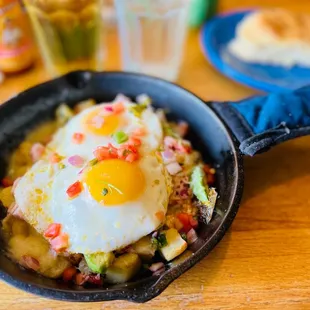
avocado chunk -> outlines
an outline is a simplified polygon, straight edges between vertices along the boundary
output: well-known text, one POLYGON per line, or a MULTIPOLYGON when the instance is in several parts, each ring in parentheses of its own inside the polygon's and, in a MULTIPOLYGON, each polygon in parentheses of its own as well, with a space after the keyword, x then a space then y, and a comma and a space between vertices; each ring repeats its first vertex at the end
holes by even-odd
POLYGON ((205 174, 202 167, 198 165, 196 166, 195 166, 192 172, 190 183, 190 186, 194 194, 200 202, 204 204, 208 202, 208 196, 209 188, 206 182, 205 181, 205 174))
POLYGON ((194 167, 191 177, 190 186, 194 194, 197 198, 199 202, 197 205, 199 213, 199 220, 207 224, 211 221, 215 205, 217 198, 217 193, 214 188, 209 188, 205 180, 205 174, 202 167, 198 165, 194 167))
POLYGON ((96 253, 84 255, 86 261, 88 266, 91 270, 92 272, 101 274, 105 273, 107 269, 113 262, 115 257, 113 253, 114 252, 103 253, 105 252, 98 252, 100 253, 96 253))

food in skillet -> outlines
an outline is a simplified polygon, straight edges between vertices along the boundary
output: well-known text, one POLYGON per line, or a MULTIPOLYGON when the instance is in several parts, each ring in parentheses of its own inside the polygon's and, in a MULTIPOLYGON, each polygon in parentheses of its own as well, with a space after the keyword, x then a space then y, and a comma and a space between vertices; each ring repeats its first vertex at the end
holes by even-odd
POLYGON ((125 283, 139 273, 161 274, 165 269, 165 264, 183 253, 189 245, 197 240, 196 231, 199 227, 199 221, 210 223, 217 195, 215 189, 208 186, 214 182, 214 169, 203 163, 200 155, 184 137, 188 128, 186 122, 168 123, 163 111, 154 111, 149 97, 142 95, 137 98, 137 104, 132 103, 127 97, 120 95, 112 103, 95 105, 91 100, 78 104, 73 111, 66 105, 60 106, 56 112, 56 120, 42 125, 29 135, 11 157, 7 175, 2 181, 4 187, 0 193, 0 199, 9 212, 2 224, 3 237, 10 257, 24 267, 51 278, 62 278, 80 285, 87 283, 98 285, 105 283, 125 283))

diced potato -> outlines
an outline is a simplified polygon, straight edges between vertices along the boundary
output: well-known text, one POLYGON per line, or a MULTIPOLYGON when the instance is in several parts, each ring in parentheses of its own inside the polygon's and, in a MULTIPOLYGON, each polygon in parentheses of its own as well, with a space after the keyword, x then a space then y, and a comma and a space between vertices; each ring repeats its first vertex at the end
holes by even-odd
POLYGON ((155 254, 156 249, 152 243, 151 240, 151 236, 145 236, 132 245, 133 250, 137 253, 142 260, 149 261, 155 254))
POLYGON ((187 243, 181 236, 176 229, 172 228, 171 229, 161 232, 166 235, 167 245, 160 249, 160 252, 163 257, 168 261, 170 261, 185 251, 187 247, 187 243))
POLYGON ((62 256, 56 256, 50 249, 48 241, 27 223, 23 220, 10 215, 4 219, 2 228, 5 238, 4 238, 7 244, 7 250, 12 259, 18 262, 22 262, 24 256, 29 256, 37 260, 40 266, 37 272, 45 276, 52 278, 56 278, 60 277, 65 269, 71 265, 68 259, 62 256))
POLYGON ((132 277, 134 277, 139 270, 141 266, 141 261, 137 253, 127 253, 122 255, 115 259, 113 263, 107 270, 106 275, 106 279, 108 283, 116 284, 128 282, 132 277))
POLYGON ((65 125, 74 115, 74 114, 72 110, 69 106, 65 104, 62 104, 57 108, 56 113, 56 120, 58 125, 61 126, 65 125))
POLYGON ((97 103, 92 99, 88 99, 90 100, 86 100, 79 103, 74 107, 74 112, 77 114, 85 110, 86 109, 91 107, 95 105, 97 103))
POLYGON ((57 124, 54 120, 52 121, 47 121, 41 124, 32 131, 27 135, 26 140, 32 143, 41 143, 46 144, 50 139, 52 135, 53 135, 57 128, 57 124))
POLYGON ((12 224, 12 235, 16 236, 19 235, 28 236, 29 232, 29 225, 23 220, 18 218, 14 218, 13 216, 14 220, 12 224))
POLYGON ((12 186, 4 188, 0 191, 0 199, 3 205, 7 208, 15 201, 14 197, 12 193, 12 186))

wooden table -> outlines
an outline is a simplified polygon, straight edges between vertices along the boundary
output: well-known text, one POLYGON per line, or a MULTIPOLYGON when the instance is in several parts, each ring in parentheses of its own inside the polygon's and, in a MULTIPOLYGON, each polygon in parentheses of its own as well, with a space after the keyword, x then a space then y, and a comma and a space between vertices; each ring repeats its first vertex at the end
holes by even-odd
MULTIPOLYGON (((139 305, 120 301, 90 304, 57 302, 37 297, 0 283, 0 309, 20 310, 41 309, 57 309, 61 310, 84 309, 221 309, 229 310, 234 309, 310 309, 310 144, 310 136, 280 145, 267 153, 256 157, 245 159, 246 183, 243 200, 238 214, 230 230, 219 245, 202 261, 170 285, 168 289, 158 297, 144 305, 139 305)), ((199 49, 198 32, 192 31, 189 36, 184 64, 178 82, 205 99, 222 100, 231 100, 245 97, 254 93, 254 91, 230 81, 215 71, 205 60, 199 49)), ((0 88, 0 100, 3 101, 14 94, 47 78, 39 63, 33 70, 18 76, 8 78, 0 88)), ((220 4, 220 10, 225 11, 240 6, 267 5, 281 5, 302 11, 310 11, 309 0, 301 0, 271 1, 267 0, 253 1, 241 1, 223 0, 220 4)), ((118 50, 111 50, 107 69, 118 69, 118 50)), ((108 39, 115 43, 115 37, 112 33, 108 39)))

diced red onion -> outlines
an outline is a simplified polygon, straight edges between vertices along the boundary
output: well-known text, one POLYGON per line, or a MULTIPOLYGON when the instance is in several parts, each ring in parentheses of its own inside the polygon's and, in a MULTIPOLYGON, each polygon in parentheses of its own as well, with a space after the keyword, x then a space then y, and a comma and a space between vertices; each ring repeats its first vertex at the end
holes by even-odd
POLYGON ((159 262, 157 263, 153 263, 149 268, 150 271, 155 272, 163 268, 165 268, 165 266, 163 262, 159 262))
POLYGON ((104 110, 108 112, 113 112, 113 107, 110 105, 106 105, 105 107, 104 105, 104 110))
POLYGON ((173 147, 177 146, 177 140, 170 136, 166 136, 164 139, 164 144, 165 146, 170 148, 173 147))
POLYGON ((28 255, 23 255, 20 262, 21 265, 29 269, 36 271, 40 268, 40 264, 38 260, 28 255))
POLYGON ((100 278, 100 274, 95 274, 97 275, 89 275, 87 281, 87 282, 91 283, 95 285, 102 285, 103 283, 103 281, 101 277, 100 278))
POLYGON ((156 238, 158 235, 158 231, 154 231, 151 236, 153 237, 151 238, 156 238))
POLYGON ((23 219, 24 217, 22 212, 18 205, 16 203, 12 203, 8 209, 8 213, 20 218, 23 219))
POLYGON ((177 128, 178 134, 182 137, 183 137, 187 134, 189 126, 187 122, 183 121, 182 120, 179 124, 178 122, 177 128))
POLYGON ((182 167, 176 162, 172 162, 174 163, 171 163, 167 165, 166 166, 167 169, 170 175, 175 175, 180 172, 182 171, 182 167))
POLYGON ((162 274, 163 272, 164 274, 165 268, 166 267, 162 267, 162 268, 152 273, 154 274, 151 275, 156 276, 158 276, 162 274))
POLYGON ((174 153, 170 150, 166 150, 163 152, 161 152, 161 155, 163 159, 164 163, 171 163, 176 161, 176 157, 174 153))
POLYGON ((180 195, 181 198, 186 199, 189 197, 189 193, 187 188, 185 188, 181 190, 179 195, 180 195))
POLYGON ((195 242, 198 238, 198 237, 195 230, 193 228, 189 230, 186 236, 187 240, 188 243, 191 244, 195 242))
POLYGON ((45 147, 40 143, 36 143, 32 145, 30 153, 31 155, 32 161, 35 162, 39 160, 42 156, 45 150, 45 147))
POLYGON ((73 166, 75 167, 79 167, 83 166, 84 162, 84 160, 81 156, 77 155, 73 155, 75 156, 72 156, 68 158, 68 162, 73 166))
POLYGON ((17 185, 21 178, 22 177, 19 177, 16 179, 15 180, 12 187, 11 191, 13 194, 15 190, 17 185))

